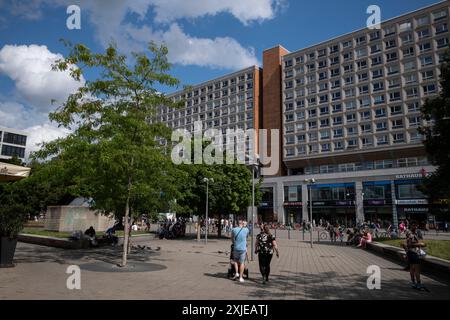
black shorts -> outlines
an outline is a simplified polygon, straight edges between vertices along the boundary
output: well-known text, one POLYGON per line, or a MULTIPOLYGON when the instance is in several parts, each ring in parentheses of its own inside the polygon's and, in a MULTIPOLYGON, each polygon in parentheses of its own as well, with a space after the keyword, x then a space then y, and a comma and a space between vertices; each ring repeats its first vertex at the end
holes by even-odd
POLYGON ((420 264, 420 257, 417 253, 409 251, 407 253, 408 262, 411 264, 420 264))

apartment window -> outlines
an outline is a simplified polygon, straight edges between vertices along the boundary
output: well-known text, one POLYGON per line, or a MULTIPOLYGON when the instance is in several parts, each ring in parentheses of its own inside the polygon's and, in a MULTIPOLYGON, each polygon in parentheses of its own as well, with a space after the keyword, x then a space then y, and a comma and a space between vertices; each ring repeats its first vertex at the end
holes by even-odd
POLYGON ((418 95, 418 89, 415 87, 411 88, 408 88, 405 90, 407 98, 411 98, 419 96, 418 95))
POLYGON ((393 134, 393 142, 396 143, 401 143, 405 141, 404 138, 404 134, 402 133, 395 133, 397 134, 393 134))
POLYGON ((396 33, 396 26, 394 25, 387 27, 384 29, 385 37, 393 35, 396 33))
POLYGON ((316 141, 318 140, 318 136, 316 132, 312 132, 314 133, 310 133, 308 134, 309 138, 310 143, 311 142, 316 141))
POLYGON ((378 108, 380 109, 376 109, 375 112, 375 117, 378 118, 385 117, 386 115, 386 108, 378 108))
POLYGON ((306 129, 304 128, 306 128, 304 123, 300 123, 296 125, 297 132, 298 131, 302 131, 306 129))
POLYGON ((343 150, 344 146, 343 147, 343 142, 341 141, 337 141, 339 142, 334 142, 334 150, 343 150))
POLYGON ((396 129, 403 128, 403 120, 401 119, 395 119, 397 120, 392 120, 392 129, 396 129))
POLYGON ((343 137, 343 130, 344 129, 341 128, 333 130, 333 136, 334 138, 338 138, 343 137))
POLYGON ((392 92, 389 94, 390 98, 390 102, 392 102, 396 101, 401 100, 401 93, 399 92, 392 92))
POLYGON ((412 61, 408 62, 404 64, 404 68, 405 72, 411 71, 415 69, 416 67, 416 63, 415 61, 412 61))
POLYGON ((339 64, 340 61, 339 56, 334 57, 330 58, 330 64, 333 65, 339 64))
POLYGON ((8 157, 16 156, 20 158, 24 158, 25 154, 25 148, 18 147, 14 146, 6 145, 2 145, 2 147, 1 154, 4 156, 10 156, 8 157))
POLYGON ((368 79, 368 73, 360 73, 362 74, 358 74, 358 78, 360 82, 365 81, 369 80, 368 79))
POLYGON ((294 60, 290 59, 286 61, 285 62, 285 67, 292 67, 293 65, 293 61, 294 60))
POLYGON ((299 111, 301 112, 297 112, 296 115, 297 120, 301 120, 305 119, 305 112, 303 111, 299 111))
POLYGON ((329 131, 321 131, 320 134, 320 139, 322 140, 326 140, 330 138, 330 134, 329 131))
POLYGON ((305 83, 305 78, 303 77, 296 79, 296 85, 304 85, 305 83))
MULTIPOLYGON (((27 137, 23 135, 16 134, 8 132, 4 132, 3 138, 3 142, 13 144, 25 146, 26 145, 27 137)), ((0 132, 0 139, 1 137, 1 130, 0 132)))
POLYGON ((367 94, 369 91, 369 86, 367 85, 362 85, 364 86, 360 86, 359 89, 359 94, 367 94))
POLYGON ((414 47, 409 47, 405 49, 403 49, 403 56, 405 57, 409 57, 414 56, 414 47))
POLYGON ((348 114, 347 113, 346 118, 347 123, 355 122, 356 120, 356 114, 354 113, 350 113, 352 114, 348 114))
POLYGON ((296 64, 304 63, 304 57, 302 56, 298 57, 296 57, 295 60, 296 60, 296 64))
POLYGON ((361 127, 361 132, 366 133, 370 133, 372 130, 372 126, 369 124, 362 124, 361 127))
POLYGON ((436 25, 435 30, 436 30, 436 34, 438 34, 443 33, 448 31, 448 25, 447 23, 443 23, 443 24, 436 25))
POLYGON ((419 39, 423 39, 429 37, 430 35, 430 30, 428 29, 425 29, 417 31, 417 34, 419 39))
POLYGON ((308 72, 311 72, 315 70, 316 68, 314 62, 313 64, 309 64, 308 67, 308 72))
POLYGON ((352 59, 353 57, 353 52, 347 52, 343 54, 344 61, 348 61, 352 59))
POLYGON ((397 52, 394 52, 386 54, 386 61, 389 62, 397 60, 398 57, 397 52))
POLYGON ((402 41, 402 44, 405 45, 413 42, 414 41, 413 39, 413 35, 409 33, 410 34, 406 34, 401 37, 402 41))
POLYGON ((410 137, 411 141, 420 141, 424 138, 423 137, 418 131, 414 131, 410 132, 410 137))
POLYGON ((400 106, 392 106, 391 108, 390 106, 391 115, 395 115, 403 113, 402 112, 402 107, 400 106))
POLYGON ((288 111, 292 111, 294 108, 294 106, 292 102, 285 104, 285 110, 288 111))
POLYGON ((347 111, 350 110, 356 109, 356 101, 352 100, 353 101, 349 101, 345 103, 346 109, 347 111))
POLYGON ((436 21, 444 19, 447 17, 447 9, 442 9, 444 10, 437 11, 432 13, 434 21, 436 21))
POLYGON ((409 74, 411 75, 406 75, 405 78, 405 83, 408 84, 416 83, 417 82, 417 78, 416 74, 409 74))
MULTIPOLYGON (((449 39, 447 38, 442 38, 437 40, 436 39, 437 45, 437 47, 438 49, 446 47, 449 45, 449 39)), ((431 49, 431 44, 430 47, 431 49)))
POLYGON ((379 56, 372 58, 372 66, 374 66, 379 65, 383 63, 382 58, 382 56, 379 56))
POLYGON ((322 72, 320 73, 319 74, 319 81, 323 80, 328 78, 328 73, 326 72, 322 72))
POLYGON ((309 124, 308 125, 309 129, 313 129, 317 128, 317 121, 311 121, 307 123, 309 124))
POLYGON ((356 39, 356 44, 359 45, 365 44, 367 40, 366 37, 367 36, 361 36, 357 38, 356 39))
POLYGON ((345 83, 346 85, 350 85, 354 83, 354 79, 353 76, 350 76, 345 78, 345 83))
POLYGON ((379 91, 384 90, 384 82, 376 82, 378 83, 374 83, 373 86, 373 91, 375 92, 379 91))
POLYGON ((385 42, 386 49, 390 49, 396 47, 396 42, 393 38, 392 40, 389 40, 385 42))
POLYGON ((341 125, 343 122, 342 117, 340 116, 336 117, 333 117, 333 125, 341 125))
POLYGON ((299 146, 298 148, 297 146, 297 151, 299 155, 303 155, 306 154, 306 150, 305 146, 299 146))
POLYGON ((321 151, 323 152, 327 152, 331 151, 331 144, 327 143, 326 144, 322 144, 321 147, 321 151))
POLYGON ((309 119, 310 118, 312 118, 317 116, 317 110, 315 109, 310 109, 312 110, 308 110, 309 119))
POLYGON ((333 45, 329 47, 330 51, 330 55, 331 54, 335 53, 339 51, 339 45, 333 45))
POLYGON ((379 95, 374 97, 374 101, 375 105, 379 104, 383 104, 385 101, 385 96, 383 95, 379 95))
POLYGON ((340 75, 340 68, 334 68, 336 69, 332 69, 331 72, 331 77, 335 77, 340 75))
POLYGON ((285 99, 288 100, 289 100, 293 99, 294 95, 293 92, 287 92, 285 95, 285 99))
POLYGON ((378 136, 376 137, 377 141, 377 145, 385 145, 389 143, 388 136, 386 135, 381 135, 383 136, 378 136))
POLYGON ((320 104, 325 103, 328 101, 328 95, 323 95, 319 97, 319 102, 320 104))
POLYGON ((430 85, 423 86, 423 91, 425 96, 426 95, 431 94, 436 92, 436 85, 434 84, 428 84, 430 85))
POLYGON ((400 72, 400 67, 397 65, 391 65, 387 67, 388 75, 392 75, 396 74, 400 72))
POLYGON ((339 88, 341 86, 341 82, 340 80, 336 80, 332 82, 331 85, 331 89, 339 88))
POLYGON ((414 103, 409 103, 408 106, 408 111, 409 113, 414 112, 420 111, 420 107, 419 102, 412 102, 414 103))
POLYGON ((422 79, 425 80, 429 80, 434 79, 434 71, 430 70, 428 71, 422 72, 422 79))
POLYGON ((374 41, 380 39, 381 34, 380 31, 376 30, 378 31, 375 31, 371 33, 370 34, 370 41, 374 41))
POLYGON ((294 73, 293 70, 289 70, 285 72, 285 78, 289 78, 293 77, 294 73))
POLYGON ((378 70, 374 70, 372 73, 372 75, 373 79, 374 79, 378 78, 383 77, 384 74, 383 69, 376 69, 378 70))
POLYGON ((363 137, 362 140, 362 145, 366 147, 368 146, 372 146, 373 145, 372 140, 372 139, 367 137, 363 137))
POLYGON ((310 98, 308 100, 308 104, 309 106, 313 106, 316 105, 317 102, 315 97, 310 98))
POLYGON ((314 60, 315 58, 315 52, 312 52, 308 54, 309 61, 310 60, 314 60))
POLYGON ((286 139, 286 143, 287 145, 291 145, 295 143, 295 136, 287 136, 286 139))
POLYGON ((429 16, 422 16, 424 17, 419 17, 417 20, 417 25, 418 27, 426 25, 430 23, 430 21, 429 16))
POLYGON ((374 54, 380 52, 382 49, 380 44, 376 44, 374 46, 373 44, 370 48, 371 52, 371 54, 374 54))
POLYGON ((353 64, 348 65, 344 66, 344 73, 349 73, 353 71, 353 64))
POLYGON ((319 61, 318 65, 319 69, 321 69, 327 67, 327 61, 325 60, 321 61, 319 61))
POLYGON ((367 56, 367 49, 365 48, 360 49, 356 50, 356 57, 359 58, 367 56))
POLYGON ((348 136, 352 136, 357 134, 357 128, 355 127, 351 127, 347 128, 347 134, 348 136))
POLYGON ((316 81, 316 76, 314 73, 313 75, 309 75, 308 78, 308 83, 311 84, 315 83, 316 81))
POLYGON ((313 87, 310 87, 306 90, 308 90, 308 95, 315 94, 316 94, 317 90, 316 91, 316 86, 311 86, 313 87))
POLYGON ((321 49, 319 50, 318 51, 318 56, 319 58, 325 56, 326 56, 326 49, 321 49))
POLYGON ((362 120, 370 120, 371 118, 371 112, 369 111, 363 111, 365 112, 360 112, 361 121, 362 120))
POLYGON ((303 135, 297 135, 297 141, 301 143, 301 142, 305 142, 306 141, 306 137, 305 134, 301 134, 303 135))
POLYGON ((430 42, 426 42, 428 43, 423 43, 419 45, 419 51, 422 53, 429 51, 432 49, 431 44, 430 42))
POLYGON ((348 145, 347 147, 350 149, 355 148, 359 145, 358 144, 356 139, 352 139, 347 141, 348 145))
POLYGON ((340 104, 336 104, 338 105, 334 105, 332 106, 333 112, 334 113, 342 112, 342 105, 340 104))
POLYGON ((286 156, 294 156, 295 154, 295 149, 293 148, 287 148, 286 151, 286 156))
POLYGON ((341 98, 341 92, 339 91, 337 92, 333 92, 331 95, 333 101, 340 100, 341 98))
POLYGON ((370 106, 370 102, 371 102, 369 97, 364 97, 359 100, 360 106, 360 108, 368 107, 370 106))
POLYGON ((351 40, 347 41, 346 41, 342 43, 342 46, 344 49, 353 47, 353 41, 351 40))
POLYGON ((357 64, 358 70, 362 70, 367 68, 368 64, 367 65, 367 60, 361 60, 363 61, 358 61, 357 64))
POLYGON ((412 30, 412 23, 408 21, 408 22, 401 23, 399 26, 399 29, 400 33, 412 30))
POLYGON ((325 115, 329 113, 329 109, 328 106, 324 106, 320 108, 320 115, 325 115))
POLYGON ((419 116, 411 116, 413 117, 409 117, 409 125, 412 126, 417 126, 419 125, 421 121, 421 117, 419 116))
POLYGON ((300 100, 296 102, 297 108, 304 108, 305 106, 305 100, 300 100))
MULTIPOLYGON (((294 126, 292 125, 287 125, 285 126, 286 130, 286 133, 289 133, 294 132, 294 126)), ((244 119, 240 120, 241 121, 244 119)))
POLYGON ((324 119, 320 120, 320 126, 323 127, 328 127, 329 125, 329 119, 327 118, 328 119, 324 119))
POLYGON ((376 123, 376 131, 378 132, 387 130, 387 123, 385 122, 378 122, 380 123, 376 123))

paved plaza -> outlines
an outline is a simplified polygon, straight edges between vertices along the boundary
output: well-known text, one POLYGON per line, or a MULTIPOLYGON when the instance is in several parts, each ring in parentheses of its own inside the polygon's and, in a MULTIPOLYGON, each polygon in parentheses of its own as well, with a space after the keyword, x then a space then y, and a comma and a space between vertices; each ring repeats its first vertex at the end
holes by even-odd
POLYGON ((355 248, 322 242, 311 249, 309 243, 294 239, 279 239, 281 259, 274 258, 272 262, 272 273, 270 282, 263 285, 259 274, 257 260, 250 263, 250 279, 243 284, 227 279, 226 274, 229 262, 229 240, 210 239, 207 245, 190 239, 182 240, 160 240, 152 239, 138 244, 147 248, 143 249, 133 249, 129 262, 131 267, 125 272, 113 265, 120 262, 121 248, 106 247, 97 249, 79 250, 66 250, 21 243, 18 244, 15 258, 16 268, 0 269, 0 299, 183 299, 228 300, 245 299, 445 299, 450 299, 450 284, 424 275, 423 282, 431 292, 417 291, 409 287, 409 273, 402 270, 403 266, 385 259, 372 253, 355 248), (70 290, 65 286, 68 276, 66 272, 68 265, 79 265, 81 269, 81 290, 70 290), (369 290, 366 285, 367 277, 366 270, 369 265, 378 265, 381 269, 381 290, 369 290))

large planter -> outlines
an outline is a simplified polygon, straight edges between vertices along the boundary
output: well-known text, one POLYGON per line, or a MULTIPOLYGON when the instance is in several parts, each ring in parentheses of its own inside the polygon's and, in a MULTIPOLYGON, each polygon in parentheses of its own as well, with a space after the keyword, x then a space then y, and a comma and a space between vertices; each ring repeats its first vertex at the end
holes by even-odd
POLYGON ((3 268, 14 267, 13 260, 17 243, 17 238, 1 237, 0 238, 0 268, 3 268))

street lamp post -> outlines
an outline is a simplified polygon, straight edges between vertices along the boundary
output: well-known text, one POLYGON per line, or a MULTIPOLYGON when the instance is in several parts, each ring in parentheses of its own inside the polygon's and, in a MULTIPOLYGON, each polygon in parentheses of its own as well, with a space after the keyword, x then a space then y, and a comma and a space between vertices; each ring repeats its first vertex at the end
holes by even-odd
POLYGON ((310 184, 309 189, 309 204, 310 218, 309 216, 311 230, 310 235, 310 243, 312 249, 313 247, 313 227, 312 220, 313 222, 312 215, 312 209, 313 205, 312 198, 312 185, 316 182, 314 178, 310 178, 312 179, 305 179, 305 182, 310 184))
MULTIPOLYGON (((206 182, 207 189, 206 194, 206 205, 205 224, 205 244, 207 244, 208 230, 209 225, 208 221, 208 217, 209 199, 209 181, 214 182, 214 181, 211 177, 211 179, 205 177, 204 180, 204 182, 206 182)), ((201 229, 201 226, 200 227, 201 229)))
MULTIPOLYGON (((256 167, 259 171, 260 165, 259 157, 256 154, 256 163, 251 163, 252 171, 252 201, 251 216, 252 214, 251 221, 252 225, 251 226, 251 261, 255 260, 254 259, 254 248, 253 250, 254 244, 254 237, 255 217, 254 211, 255 205, 255 169, 256 167)), ((249 160, 254 160, 247 156, 246 154, 246 159, 249 160)))

